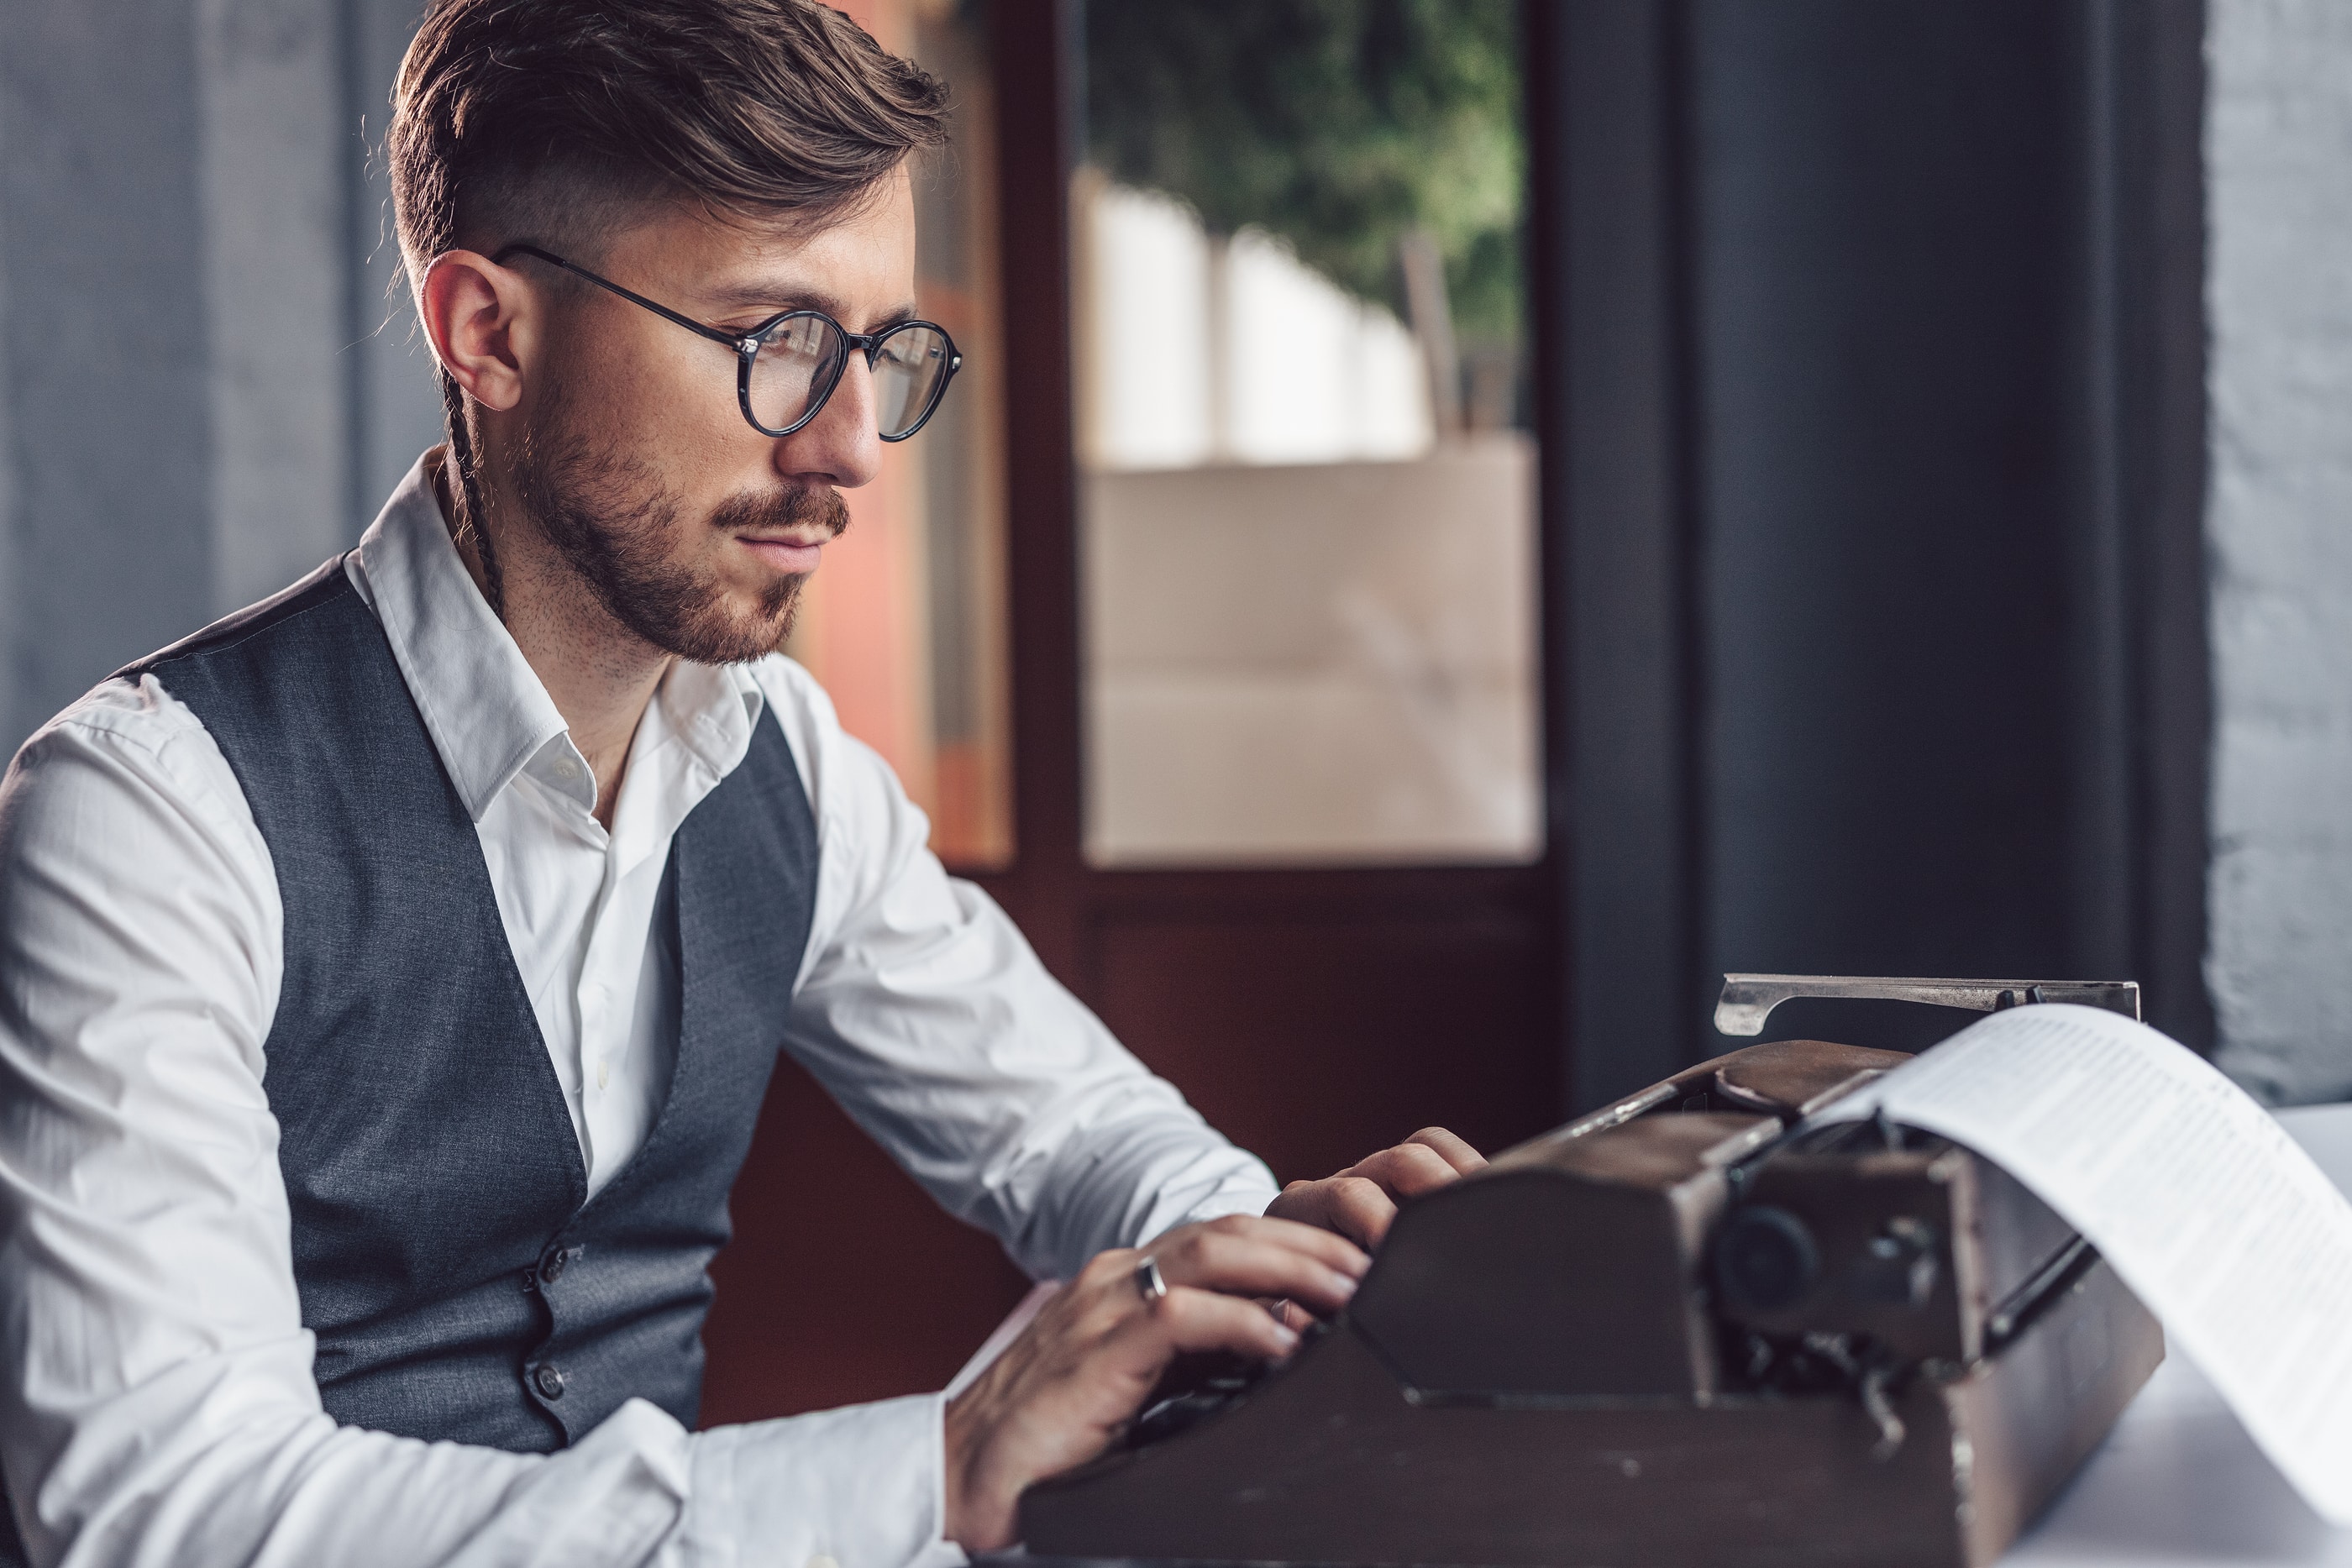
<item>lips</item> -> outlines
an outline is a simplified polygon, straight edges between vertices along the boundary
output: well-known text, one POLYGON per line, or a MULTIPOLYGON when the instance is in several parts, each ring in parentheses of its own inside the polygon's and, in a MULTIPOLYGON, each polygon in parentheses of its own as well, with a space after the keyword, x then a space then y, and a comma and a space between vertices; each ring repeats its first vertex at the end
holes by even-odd
POLYGON ((710 515, 711 526, 730 536, 765 567, 780 574, 806 575, 817 569, 823 545, 840 535, 850 522, 847 507, 838 491, 827 486, 790 488, 777 493, 733 496, 710 515))
POLYGON ((815 570, 820 561, 823 540, 803 540, 789 537, 770 537, 759 538, 738 535, 738 541, 763 561, 779 571, 803 574, 815 570))

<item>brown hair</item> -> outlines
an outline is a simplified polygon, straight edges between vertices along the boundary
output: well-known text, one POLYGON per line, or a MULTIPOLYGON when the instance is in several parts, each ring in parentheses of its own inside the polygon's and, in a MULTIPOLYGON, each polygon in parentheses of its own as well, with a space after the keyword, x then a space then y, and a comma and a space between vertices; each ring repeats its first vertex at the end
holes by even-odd
POLYGON ((813 0, 433 0, 401 66, 387 143, 399 240, 413 269, 457 244, 575 243, 621 218, 631 205, 662 200, 697 201, 718 216, 818 224, 851 210, 911 152, 945 141, 946 88, 915 64, 890 55, 840 12, 813 0))
MULTIPOLYGON (((453 246, 485 250, 524 238, 573 253, 589 266, 602 239, 647 204, 696 204, 715 217, 814 226, 853 213, 911 152, 945 142, 946 88, 915 64, 890 55, 840 12, 813 0, 433 0, 401 65, 386 143, 396 226, 411 277, 453 246)), ((494 564, 474 522, 480 514, 462 394, 444 371, 441 381, 467 529, 481 542, 495 604, 499 596, 494 564)))

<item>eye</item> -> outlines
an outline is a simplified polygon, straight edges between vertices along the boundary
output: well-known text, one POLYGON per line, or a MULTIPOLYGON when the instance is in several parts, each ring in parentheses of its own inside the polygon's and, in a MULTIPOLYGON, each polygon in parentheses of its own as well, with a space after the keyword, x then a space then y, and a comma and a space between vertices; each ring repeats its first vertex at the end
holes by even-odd
POLYGON ((838 336, 828 322, 820 317, 805 316, 793 318, 782 323, 769 334, 762 347, 762 359, 786 357, 822 360, 840 350, 838 336))

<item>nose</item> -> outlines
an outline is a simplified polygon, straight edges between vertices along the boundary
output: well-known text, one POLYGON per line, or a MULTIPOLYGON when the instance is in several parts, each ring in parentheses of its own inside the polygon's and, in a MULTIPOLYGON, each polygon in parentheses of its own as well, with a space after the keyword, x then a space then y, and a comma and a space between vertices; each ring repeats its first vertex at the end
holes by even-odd
POLYGON ((877 426, 878 410, 873 374, 865 353, 853 350, 834 390, 814 418, 798 431, 776 443, 776 460, 782 476, 804 483, 824 483, 838 488, 855 488, 870 483, 878 471, 882 448, 877 426))

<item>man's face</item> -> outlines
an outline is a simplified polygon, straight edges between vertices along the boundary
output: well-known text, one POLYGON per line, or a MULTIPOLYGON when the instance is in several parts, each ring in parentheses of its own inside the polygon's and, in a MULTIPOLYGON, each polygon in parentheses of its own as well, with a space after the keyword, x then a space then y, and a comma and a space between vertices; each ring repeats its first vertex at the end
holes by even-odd
MULTIPOLYGON (((743 418, 737 402, 735 358, 728 350, 612 294, 579 284, 549 316, 548 343, 521 414, 523 434, 510 476, 515 498, 617 622, 646 643, 682 658, 713 664, 755 659, 777 649, 789 629, 798 590, 848 517, 838 490, 868 483, 879 462, 873 382, 864 357, 853 351, 836 389, 813 421, 784 439, 763 436, 743 418)), ((624 232, 595 258, 574 258, 614 281, 721 330, 746 331, 786 308, 820 308, 856 334, 913 313, 914 226, 911 193, 903 169, 866 208, 833 226, 798 235, 739 226, 668 210, 624 232)))

